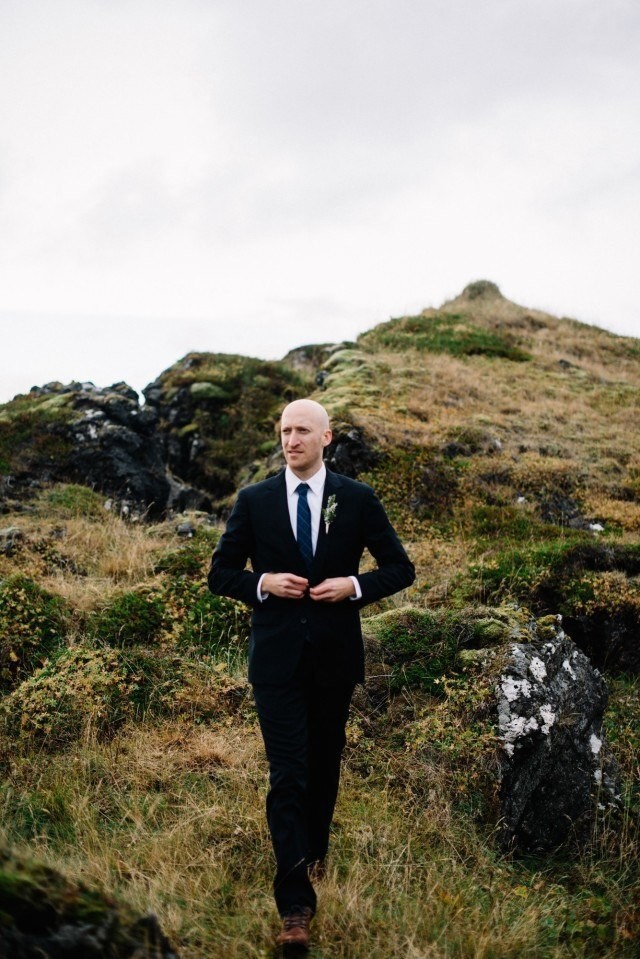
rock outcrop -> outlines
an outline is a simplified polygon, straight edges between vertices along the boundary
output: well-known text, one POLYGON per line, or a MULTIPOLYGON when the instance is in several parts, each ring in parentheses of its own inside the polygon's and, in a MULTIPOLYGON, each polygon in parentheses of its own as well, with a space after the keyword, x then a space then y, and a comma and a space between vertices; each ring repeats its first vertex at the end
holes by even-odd
POLYGON ((608 697, 606 685, 601 675, 563 631, 559 617, 548 617, 535 625, 533 642, 509 644, 496 686, 498 734, 502 749, 500 768, 501 826, 505 842, 533 851, 553 849, 572 836, 584 838, 593 822, 597 808, 615 805, 617 790, 617 768, 604 743, 602 720, 608 697))
POLYGON ((111 498, 111 505, 127 515, 144 514, 159 515, 169 507, 206 507, 206 497, 172 477, 165 465, 163 440, 158 432, 159 416, 152 408, 139 406, 137 393, 123 382, 107 388, 99 388, 90 383, 51 383, 43 387, 34 387, 28 395, 17 397, 0 411, 0 445, 6 492, 35 487, 43 483, 55 481, 77 482, 98 490, 111 498))
POLYGON ((247 481, 279 445, 274 427, 278 414, 286 402, 311 392, 313 381, 309 373, 295 369, 284 362, 269 362, 242 356, 221 354, 191 353, 165 372, 143 391, 149 408, 157 416, 159 429, 163 439, 163 455, 170 471, 218 501, 233 494, 242 483, 247 481))
POLYGON ((558 615, 536 619, 526 610, 517 607, 481 608, 450 612, 405 607, 369 618, 364 624, 368 661, 373 666, 362 705, 384 708, 401 685, 418 687, 446 700, 431 713, 418 739, 434 752, 433 761, 441 764, 449 749, 438 745, 440 737, 447 744, 465 728, 468 755, 458 781, 463 793, 471 780, 481 782, 484 804, 503 845, 529 851, 550 850, 573 838, 584 840, 600 808, 615 807, 618 800, 618 768, 607 747, 601 726, 608 696, 603 677, 564 632, 558 615))

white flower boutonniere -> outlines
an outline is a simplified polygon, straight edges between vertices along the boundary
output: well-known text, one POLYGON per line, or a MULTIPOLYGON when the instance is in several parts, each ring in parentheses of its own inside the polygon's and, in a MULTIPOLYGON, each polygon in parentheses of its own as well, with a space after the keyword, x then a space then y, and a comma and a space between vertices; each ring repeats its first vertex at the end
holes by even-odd
POLYGON ((328 534, 330 525, 335 517, 337 509, 337 502, 335 494, 331 494, 327 500, 327 504, 322 513, 325 524, 325 533, 328 534))

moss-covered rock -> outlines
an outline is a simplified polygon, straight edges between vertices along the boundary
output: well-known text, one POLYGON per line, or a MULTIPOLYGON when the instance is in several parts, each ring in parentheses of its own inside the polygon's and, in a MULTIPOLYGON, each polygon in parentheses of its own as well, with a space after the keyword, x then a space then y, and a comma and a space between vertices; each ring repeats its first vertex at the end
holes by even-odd
POLYGON ((442 677, 453 665, 458 644, 458 636, 445 614, 409 606, 387 611, 368 618, 363 623, 363 633, 375 639, 379 646, 380 657, 391 667, 390 686, 393 692, 404 686, 414 686, 433 691, 442 677))
POLYGON ((54 481, 78 483, 98 489, 119 501, 128 513, 162 513, 176 484, 166 474, 162 443, 156 431, 157 415, 150 409, 140 409, 136 392, 122 382, 107 388, 99 388, 90 383, 51 383, 14 399, 0 408, 0 473, 12 475, 13 483, 20 485, 27 491, 41 483, 54 481))
POLYGON ((266 361, 231 354, 191 353, 164 373, 144 390, 148 407, 157 412, 165 438, 166 454, 170 469, 177 475, 220 500, 234 492, 254 461, 264 454, 267 444, 278 447, 273 425, 284 404, 313 390, 313 380, 309 374, 295 369, 284 362, 266 361))
POLYGON ((67 878, 49 866, 0 851, 0 954, 8 959, 135 959, 177 959, 177 955, 162 932, 154 916, 139 917, 124 903, 101 891, 67 878))

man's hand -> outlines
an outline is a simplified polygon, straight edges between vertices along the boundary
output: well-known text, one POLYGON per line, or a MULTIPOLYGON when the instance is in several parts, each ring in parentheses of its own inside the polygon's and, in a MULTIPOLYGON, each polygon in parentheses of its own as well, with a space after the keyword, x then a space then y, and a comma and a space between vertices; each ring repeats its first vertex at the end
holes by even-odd
POLYGON ((294 599, 298 599, 303 598, 308 588, 309 584, 308 579, 289 573, 269 573, 264 575, 261 586, 263 592, 283 598, 294 599))
POLYGON ((316 586, 310 589, 310 596, 313 600, 325 602, 338 602, 346 599, 356 594, 354 583, 350 577, 337 577, 326 579, 316 586))

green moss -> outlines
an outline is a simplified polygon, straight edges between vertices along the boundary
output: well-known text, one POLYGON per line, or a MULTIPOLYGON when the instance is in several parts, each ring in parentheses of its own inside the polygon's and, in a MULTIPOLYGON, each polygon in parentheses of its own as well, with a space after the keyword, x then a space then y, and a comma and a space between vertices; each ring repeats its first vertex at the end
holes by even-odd
POLYGON ((366 619, 363 624, 363 630, 379 642, 384 660, 392 666, 391 687, 396 691, 404 686, 413 686, 435 692, 441 677, 453 667, 458 643, 458 637, 455 629, 446 615, 414 607, 402 607, 366 619))
POLYGON ((208 568, 212 554, 220 536, 220 531, 214 528, 200 527, 194 537, 186 542, 178 548, 167 553, 156 563, 155 572, 165 574, 169 580, 178 580, 185 577, 191 579, 196 578, 202 581, 202 575, 208 568))
POLYGON ((481 504, 472 508, 469 513, 472 532, 475 538, 485 544, 490 545, 498 541, 502 544, 517 544, 539 542, 543 543, 558 536, 558 528, 543 522, 531 511, 518 506, 506 505, 481 504))
POLYGON ((189 389, 192 396, 197 400, 215 400, 225 402, 232 398, 230 393, 218 384, 207 382, 195 382, 190 385, 189 389))
POLYGON ((448 522, 456 505, 459 501, 461 480, 465 472, 465 463, 460 460, 450 461, 443 458, 439 451, 428 447, 405 446, 400 448, 390 448, 377 458, 376 465, 369 471, 360 475, 359 479, 373 486, 398 530, 405 534, 412 534, 415 526, 426 520, 442 525, 448 522))
POLYGON ((0 582, 0 689, 10 689, 29 675, 54 650, 63 644, 70 619, 70 613, 64 601, 42 589, 36 582, 23 575, 16 575, 0 582))
POLYGON ((373 349, 387 349, 399 352, 413 350, 446 353, 456 356, 466 356, 479 355, 521 362, 531 359, 530 355, 518 347, 510 334, 493 332, 478 325, 465 315, 443 313, 428 316, 422 315, 393 319, 358 337, 358 344, 373 349))
POLYGON ((129 959, 134 955, 140 959, 148 959, 170 953, 161 945, 162 936, 153 920, 136 918, 129 907, 98 889, 91 889, 83 883, 71 880, 44 864, 3 853, 0 857, 0 950, 3 956, 37 956, 62 955, 60 941, 72 942, 63 954, 71 956, 108 955, 113 959, 129 959), (57 935, 64 928, 62 936, 57 935))
POLYGON ((40 407, 35 400, 25 404, 22 397, 4 406, 0 420, 0 472, 6 474, 11 473, 19 475, 34 469, 37 465, 50 464, 57 465, 65 461, 73 451, 73 444, 67 435, 66 427, 75 414, 63 404, 59 408, 49 409, 40 407))

